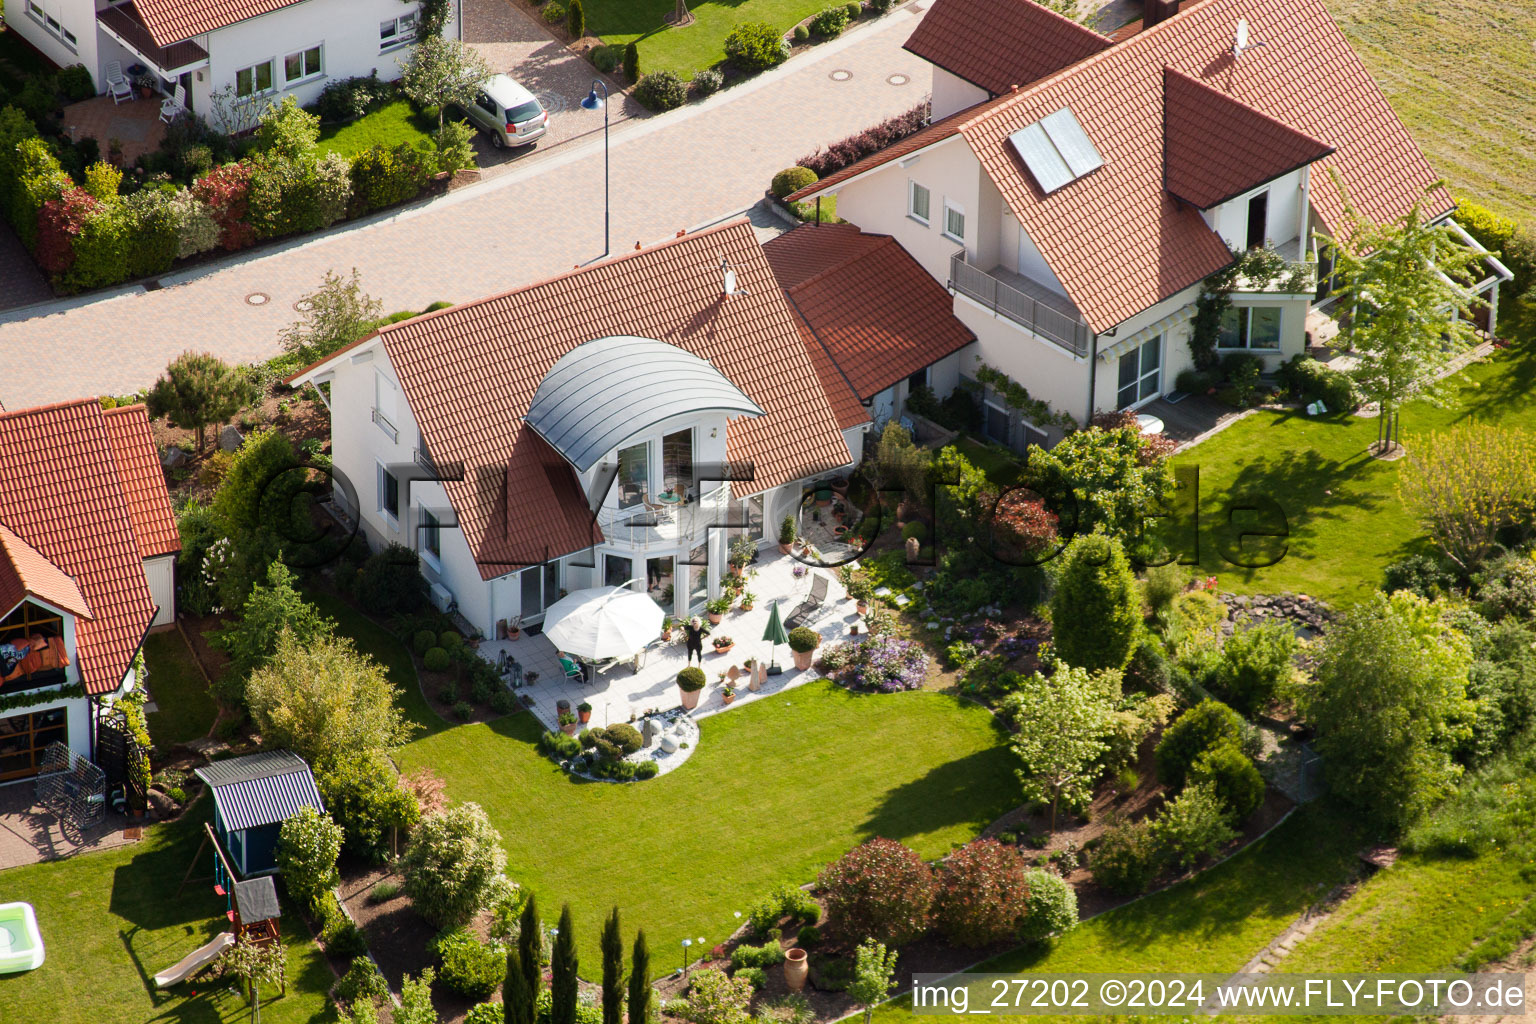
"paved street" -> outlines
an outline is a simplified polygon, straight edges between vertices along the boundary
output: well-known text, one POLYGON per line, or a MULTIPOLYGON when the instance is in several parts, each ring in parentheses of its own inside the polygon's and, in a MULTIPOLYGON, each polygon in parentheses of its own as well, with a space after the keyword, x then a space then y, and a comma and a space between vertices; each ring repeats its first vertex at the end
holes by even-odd
MULTIPOLYGON (((330 269, 359 269, 365 288, 391 310, 422 307, 435 300, 462 301, 505 290, 570 268, 602 254, 603 158, 601 134, 522 159, 514 168, 433 202, 218 266, 168 275, 154 292, 136 288, 81 301, 56 314, 16 321, 0 313, 0 400, 10 409, 93 394, 130 392, 151 382, 169 360, 186 349, 211 350, 234 362, 275 354, 277 332, 294 318, 293 303, 330 269)), ((662 116, 631 119, 614 128, 612 143, 613 249, 621 250, 721 219, 758 201, 772 174, 815 148, 921 102, 928 87, 926 65, 900 48, 921 15, 908 7, 797 58, 786 66, 700 103, 662 116)))

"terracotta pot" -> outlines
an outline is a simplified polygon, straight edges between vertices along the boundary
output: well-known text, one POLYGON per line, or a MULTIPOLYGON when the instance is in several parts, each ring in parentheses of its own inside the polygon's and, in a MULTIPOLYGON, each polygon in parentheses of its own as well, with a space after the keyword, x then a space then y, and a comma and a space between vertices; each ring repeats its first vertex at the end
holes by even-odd
POLYGON ((728 655, 734 646, 734 643, 721 646, 717 646, 713 649, 717 655, 728 655))
POLYGON ((735 698, 734 693, 730 694, 726 694, 722 693, 722 703, 726 705, 732 704, 735 698))
POLYGON ((805 652, 797 651, 792 651, 794 664, 797 670, 806 670, 811 668, 814 657, 814 650, 805 652))
POLYGON ((808 975, 808 963, 806 951, 798 947, 793 947, 785 951, 785 961, 783 966, 785 981, 789 991, 798 992, 804 989, 808 975))
POLYGON ((509 627, 507 631, 506 638, 511 641, 515 641, 519 639, 520 633, 520 629, 516 627, 509 627))
POLYGON ((686 691, 680 688, 681 700, 681 706, 686 710, 691 710, 697 707, 699 700, 701 690, 686 691))
POLYGON ((778 546, 779 552, 784 555, 790 554, 793 549, 793 543, 788 544, 780 543, 778 546))
POLYGON ((709 622, 714 625, 718 625, 722 620, 722 616, 720 613, 708 612, 707 617, 709 622))
POLYGON ((569 736, 570 735, 575 735, 578 729, 578 725, 576 722, 560 726, 562 732, 569 736))
POLYGON ((866 600, 856 600, 856 611, 860 616, 867 614, 868 608, 868 604, 866 600))
POLYGON ((591 718, 592 713, 589 709, 588 711, 578 711, 579 724, 585 724, 589 722, 591 718))

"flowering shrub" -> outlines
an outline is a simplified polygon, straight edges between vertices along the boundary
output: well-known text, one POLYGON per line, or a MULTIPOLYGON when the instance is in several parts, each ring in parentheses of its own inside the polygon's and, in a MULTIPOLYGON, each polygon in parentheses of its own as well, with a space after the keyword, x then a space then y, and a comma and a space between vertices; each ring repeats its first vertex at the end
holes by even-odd
POLYGON ((255 241, 256 231, 247 220, 249 208, 250 168, 243 164, 226 164, 213 170, 192 185, 192 194, 206 205, 220 232, 218 244, 227 252, 250 246, 255 241))
POLYGON ((1022 489, 1015 488, 1007 491, 993 501, 984 496, 982 506, 991 508, 990 524, 995 542, 999 545, 1000 553, 1030 557, 1042 554, 1054 546, 1058 538, 1058 516, 1047 509, 1041 499, 1022 489))
POLYGON ((912 109, 873 126, 796 161, 797 165, 807 167, 823 178, 864 157, 880 150, 914 133, 924 127, 928 121, 928 108, 926 101, 912 109))
POLYGON ((972 947, 987 945, 1015 938, 1029 912, 1029 889, 1024 861, 1016 849, 987 838, 962 846, 937 868, 938 890, 934 908, 936 925, 953 944, 972 947))
POLYGON ((196 197, 190 190, 182 189, 170 197, 169 209, 177 234, 177 258, 186 258, 199 253, 211 250, 219 244, 221 230, 208 206, 196 197))
POLYGON ((59 198, 46 201, 38 215, 36 257, 42 268, 52 274, 62 273, 72 265, 75 258, 73 243, 88 220, 99 214, 104 207, 101 201, 82 188, 75 187, 65 190, 59 198))
POLYGON ((830 927, 848 938, 872 938, 893 945, 903 945, 920 937, 927 929, 935 892, 934 874, 915 851, 893 840, 877 838, 864 842, 824 869, 817 880, 830 927))
POLYGON ((848 663, 847 681, 854 687, 888 693, 917 689, 925 681, 928 671, 928 658, 920 643, 887 635, 881 635, 858 643, 848 663))

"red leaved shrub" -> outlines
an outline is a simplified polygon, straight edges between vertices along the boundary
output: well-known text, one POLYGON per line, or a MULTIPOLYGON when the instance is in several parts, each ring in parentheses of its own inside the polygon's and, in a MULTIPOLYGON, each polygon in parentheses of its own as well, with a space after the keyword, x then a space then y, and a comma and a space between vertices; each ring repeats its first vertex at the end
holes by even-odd
POLYGON ((971 947, 983 946, 1016 939, 1029 911, 1029 888, 1024 861, 1016 849, 988 838, 971 843, 957 850, 937 868, 938 888, 934 910, 935 923, 952 944, 971 947))
POLYGON ((916 107, 863 130, 797 161, 798 165, 808 167, 823 178, 918 131, 928 124, 928 105, 925 101, 916 107))
POLYGON ((51 274, 58 275, 69 269, 75 261, 74 239, 79 236, 87 221, 103 209, 102 202, 80 187, 65 189, 59 199, 46 201, 38 212, 38 231, 35 255, 40 266, 51 274))
POLYGON ((193 195, 207 206, 220 229, 219 246, 229 252, 252 245, 257 234, 248 220, 251 169, 244 164, 227 164, 216 168, 192 184, 193 195))
POLYGON ((869 937, 896 947, 912 941, 927 932, 935 885, 932 871, 917 853, 899 842, 877 837, 858 846, 821 871, 817 884, 830 928, 852 942, 869 937))

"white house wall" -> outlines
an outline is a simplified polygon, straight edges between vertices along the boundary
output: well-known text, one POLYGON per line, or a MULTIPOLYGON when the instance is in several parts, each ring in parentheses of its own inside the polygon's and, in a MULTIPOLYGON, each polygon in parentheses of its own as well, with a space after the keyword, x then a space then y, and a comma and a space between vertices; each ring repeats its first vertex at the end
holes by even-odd
POLYGON ((1301 230, 1304 193, 1308 176, 1305 167, 1285 174, 1261 188, 1255 189, 1205 212, 1205 220, 1220 235, 1231 249, 1240 250, 1246 247, 1248 204, 1251 197, 1268 190, 1269 195, 1266 222, 1266 239, 1269 245, 1279 246, 1297 239, 1301 230))
POLYGON ((934 65, 932 73, 931 120, 936 121, 990 98, 987 91, 934 65))
POLYGON ((5 7, 5 24, 60 67, 80 63, 91 71, 98 90, 102 87, 97 62, 97 33, 94 0, 34 0, 77 39, 72 47, 60 37, 53 34, 31 14, 29 0, 11 0, 5 7))

